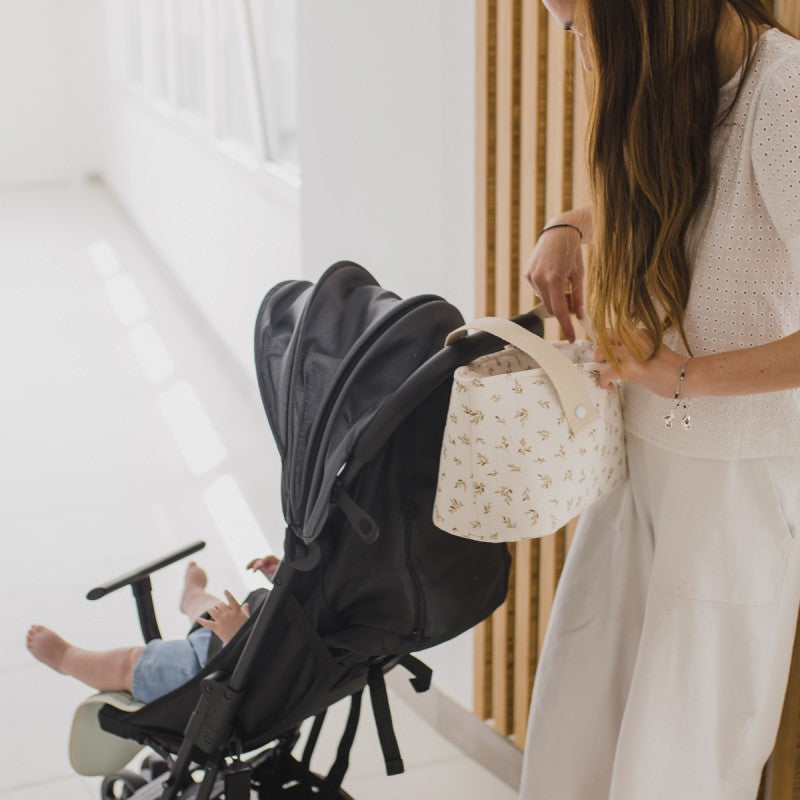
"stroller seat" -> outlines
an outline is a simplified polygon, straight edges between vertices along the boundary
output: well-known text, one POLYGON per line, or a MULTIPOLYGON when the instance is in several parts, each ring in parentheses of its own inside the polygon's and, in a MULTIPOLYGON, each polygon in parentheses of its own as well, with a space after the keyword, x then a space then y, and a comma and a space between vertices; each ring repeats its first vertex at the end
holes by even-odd
POLYGON ((79 774, 85 776, 105 776, 122 769, 143 749, 143 745, 135 741, 121 738, 105 731, 101 728, 97 714, 103 706, 107 705, 125 712, 134 712, 145 705, 137 701, 127 692, 102 692, 91 695, 79 705, 74 714, 69 737, 69 759, 74 770, 79 774))

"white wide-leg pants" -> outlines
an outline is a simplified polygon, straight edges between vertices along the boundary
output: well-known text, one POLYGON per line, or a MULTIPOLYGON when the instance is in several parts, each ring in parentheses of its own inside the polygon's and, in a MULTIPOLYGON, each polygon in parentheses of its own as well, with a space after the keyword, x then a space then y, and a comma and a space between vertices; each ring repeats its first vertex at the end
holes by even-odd
POLYGON ((755 800, 764 764, 773 749, 785 695, 800 601, 800 549, 796 544, 800 522, 800 455, 752 458, 728 461, 672 453, 627 433, 629 479, 582 514, 561 576, 535 677, 520 794, 521 800, 755 800))

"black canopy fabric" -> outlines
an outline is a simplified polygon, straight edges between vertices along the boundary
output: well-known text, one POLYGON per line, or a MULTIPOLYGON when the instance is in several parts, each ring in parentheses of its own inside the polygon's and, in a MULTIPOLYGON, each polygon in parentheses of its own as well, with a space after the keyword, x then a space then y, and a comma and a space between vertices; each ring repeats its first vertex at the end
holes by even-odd
MULTIPOLYGON (((257 318, 255 350, 259 385, 264 406, 283 461, 282 502, 288 528, 304 542, 311 542, 319 535, 327 518, 335 481, 346 465, 361 434, 384 403, 412 374, 442 348, 446 335, 464 322, 457 308, 435 295, 421 295, 404 300, 379 286, 371 274, 355 263, 342 261, 329 268, 316 284, 294 281, 278 285, 264 299, 257 318)), ((448 376, 442 373, 439 383, 448 376)))

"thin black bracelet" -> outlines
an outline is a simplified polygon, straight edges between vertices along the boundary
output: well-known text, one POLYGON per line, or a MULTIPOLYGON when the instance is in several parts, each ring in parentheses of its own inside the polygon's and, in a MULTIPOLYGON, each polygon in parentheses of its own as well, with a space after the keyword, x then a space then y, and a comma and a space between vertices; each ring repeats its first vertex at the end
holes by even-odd
POLYGON ((583 239, 583 235, 581 230, 576 226, 571 224, 565 223, 557 223, 543 228, 539 235, 541 236, 544 232, 554 229, 559 228, 569 228, 573 229, 578 232, 581 240, 583 239))

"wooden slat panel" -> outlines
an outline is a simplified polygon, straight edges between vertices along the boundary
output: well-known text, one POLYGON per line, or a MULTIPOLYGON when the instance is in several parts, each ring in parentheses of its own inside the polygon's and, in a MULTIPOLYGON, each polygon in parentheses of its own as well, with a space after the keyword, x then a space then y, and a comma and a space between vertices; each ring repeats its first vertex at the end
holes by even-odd
POLYGON ((800 0, 781 0, 779 11, 780 20, 784 26, 796 36, 800 37, 800 0))
MULTIPOLYGON (((565 35, 540 3, 524 3, 519 0, 478 0, 477 157, 477 312, 509 315, 531 306, 534 294, 521 278, 520 271, 534 245, 537 234, 548 218, 567 208, 588 205, 590 194, 583 139, 588 121, 587 87, 572 36, 565 35)), ((530 695, 556 588, 579 520, 575 519, 555 535, 515 545, 509 600, 475 635, 475 712, 482 718, 492 717, 499 733, 512 735, 518 747, 524 744, 530 695)), ((800 800, 800 643, 796 640, 789 686, 775 749, 765 770, 758 800, 800 800)), ((800 36, 800 0, 780 0, 774 4, 783 24, 800 36)), ((546 323, 545 336, 555 340, 563 335, 555 320, 546 323)), ((578 337, 585 334, 577 325, 578 337)))

